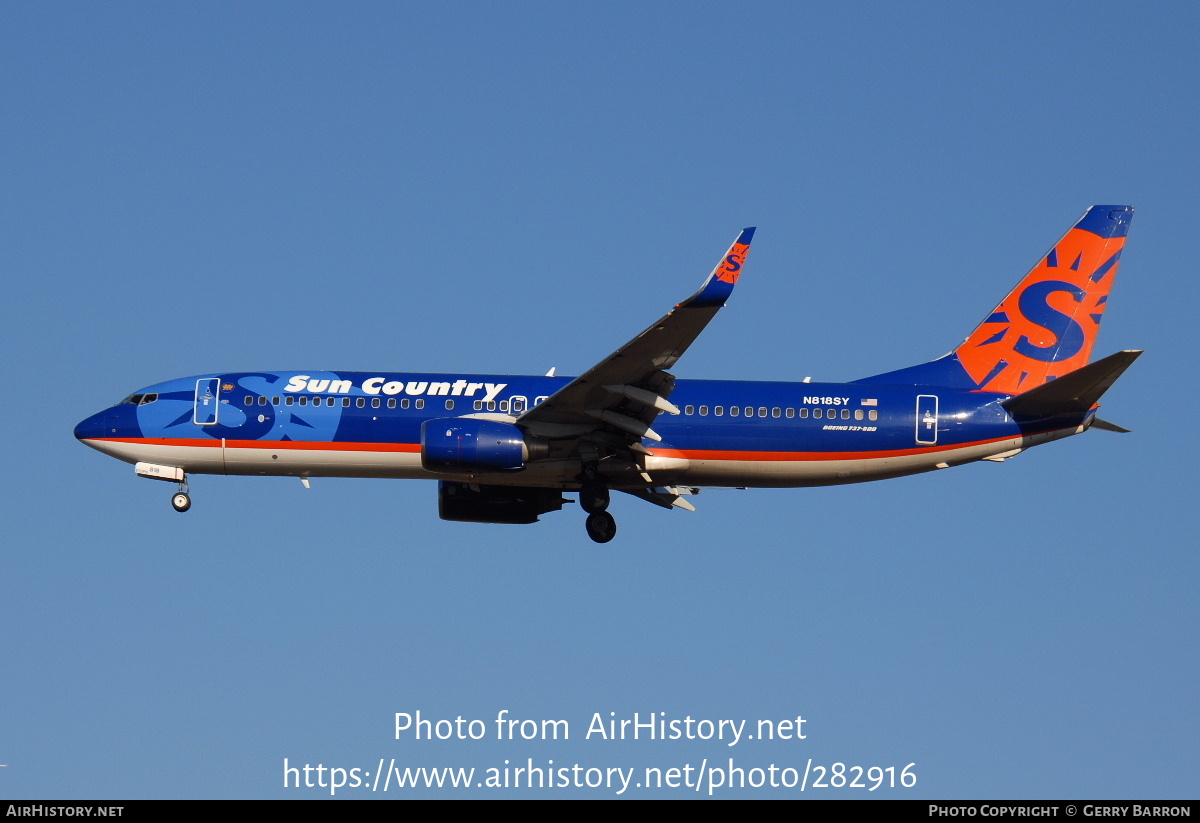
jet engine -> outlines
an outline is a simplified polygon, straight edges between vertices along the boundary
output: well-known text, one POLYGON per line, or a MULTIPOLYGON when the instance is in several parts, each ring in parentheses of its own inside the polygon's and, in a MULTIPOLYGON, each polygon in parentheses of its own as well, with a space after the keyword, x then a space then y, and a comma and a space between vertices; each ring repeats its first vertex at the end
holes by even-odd
POLYGON ((472 418, 443 418, 426 421, 422 426, 421 450, 423 467, 428 471, 453 474, 467 472, 476 473, 517 471, 523 469, 528 461, 545 456, 548 452, 548 444, 526 434, 522 429, 510 423, 472 418))
POLYGON ((563 504, 571 501, 563 498, 557 489, 488 486, 473 486, 456 482, 440 481, 438 499, 439 515, 443 520, 486 523, 521 524, 537 522, 540 514, 561 510, 563 504))

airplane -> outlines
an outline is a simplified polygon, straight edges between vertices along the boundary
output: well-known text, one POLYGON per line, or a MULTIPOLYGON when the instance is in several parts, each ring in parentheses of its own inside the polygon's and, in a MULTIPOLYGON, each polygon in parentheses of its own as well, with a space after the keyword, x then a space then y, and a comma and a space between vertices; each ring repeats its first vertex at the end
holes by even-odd
POLYGON ((79 423, 73 434, 84 444, 135 466, 136 475, 178 484, 171 505, 182 513, 191 507, 187 477, 194 474, 297 476, 307 488, 311 476, 437 479, 439 516, 450 521, 525 524, 572 502, 563 492, 576 492, 591 540, 606 544, 616 533, 609 492, 617 490, 665 508, 696 509, 687 499, 706 487, 801 487, 874 481, 984 461, 1004 462, 1023 450, 1093 429, 1129 431, 1097 417, 1098 400, 1142 351, 1124 351, 1089 362, 1132 217, 1132 206, 1093 205, 956 349, 932 361, 843 383, 677 380, 670 370, 728 300, 741 275, 755 229, 744 229, 697 292, 579 377, 421 373, 297 371, 219 372, 148 385, 79 423))

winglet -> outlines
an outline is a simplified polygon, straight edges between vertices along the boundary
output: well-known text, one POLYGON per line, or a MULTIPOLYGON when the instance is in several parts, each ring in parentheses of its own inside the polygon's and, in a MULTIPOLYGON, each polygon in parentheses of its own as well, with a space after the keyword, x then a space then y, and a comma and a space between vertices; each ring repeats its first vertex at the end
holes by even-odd
POLYGON ((679 307, 703 307, 722 306, 732 293, 748 254, 755 227, 748 227, 742 231, 705 282, 699 291, 679 305, 679 307))

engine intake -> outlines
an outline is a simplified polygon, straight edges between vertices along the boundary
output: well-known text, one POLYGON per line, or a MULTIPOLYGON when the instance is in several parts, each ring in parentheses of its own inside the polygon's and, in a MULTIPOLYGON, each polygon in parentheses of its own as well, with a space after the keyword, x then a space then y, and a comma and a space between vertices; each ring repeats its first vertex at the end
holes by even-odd
POLYGON ((545 443, 529 436, 520 428, 510 423, 470 418, 443 418, 426 421, 422 426, 422 465, 427 471, 444 473, 517 471, 523 469, 528 461, 543 456, 549 450, 545 443))

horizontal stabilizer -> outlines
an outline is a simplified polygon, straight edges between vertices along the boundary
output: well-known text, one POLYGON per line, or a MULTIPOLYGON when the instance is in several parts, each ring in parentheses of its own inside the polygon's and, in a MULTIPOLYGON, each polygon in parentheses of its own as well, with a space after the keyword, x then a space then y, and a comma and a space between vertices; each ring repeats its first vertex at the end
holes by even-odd
POLYGON ((1130 433, 1131 430, 1097 417, 1092 420, 1091 428, 1095 428, 1118 433, 1130 433))
POLYGON ((1014 419, 1035 419, 1085 413, 1091 409, 1101 397, 1142 352, 1134 350, 1119 352, 1076 370, 1001 403, 1014 419))

